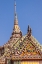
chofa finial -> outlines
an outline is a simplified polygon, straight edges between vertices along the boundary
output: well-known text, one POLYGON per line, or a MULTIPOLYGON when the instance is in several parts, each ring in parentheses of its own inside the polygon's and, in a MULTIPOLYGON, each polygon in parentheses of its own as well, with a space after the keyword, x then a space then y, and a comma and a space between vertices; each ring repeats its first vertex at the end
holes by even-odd
POLYGON ((29 25, 28 24, 28 28, 27 32, 28 36, 31 36, 32 31, 29 25))

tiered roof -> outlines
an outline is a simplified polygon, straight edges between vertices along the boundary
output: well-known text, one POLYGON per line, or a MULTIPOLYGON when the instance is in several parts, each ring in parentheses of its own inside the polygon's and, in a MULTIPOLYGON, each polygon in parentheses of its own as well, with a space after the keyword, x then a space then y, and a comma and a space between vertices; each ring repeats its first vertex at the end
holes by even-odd
POLYGON ((18 21, 16 11, 16 2, 15 5, 15 13, 14 26, 12 34, 9 40, 4 46, 0 47, 0 51, 2 52, 2 55, 0 55, 0 61, 4 62, 6 58, 7 59, 18 60, 42 60, 42 47, 39 43, 32 35, 31 29, 28 25, 28 30, 26 35, 24 36, 22 36, 22 33, 18 24, 18 21), (4 50, 4 54, 3 52, 4 50), (4 59, 4 60, 3 61, 3 59, 4 59))

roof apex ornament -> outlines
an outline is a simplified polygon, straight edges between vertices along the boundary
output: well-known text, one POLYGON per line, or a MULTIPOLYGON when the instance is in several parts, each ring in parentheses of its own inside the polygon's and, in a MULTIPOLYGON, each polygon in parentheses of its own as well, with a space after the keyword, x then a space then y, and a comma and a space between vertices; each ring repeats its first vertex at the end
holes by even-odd
POLYGON ((13 38, 14 35, 14 39, 15 38, 19 38, 22 37, 22 33, 18 24, 18 20, 16 10, 16 0, 14 0, 14 24, 12 36, 13 35, 11 38, 13 38))
POLYGON ((28 36, 31 36, 32 31, 29 25, 28 26, 27 32, 28 36))

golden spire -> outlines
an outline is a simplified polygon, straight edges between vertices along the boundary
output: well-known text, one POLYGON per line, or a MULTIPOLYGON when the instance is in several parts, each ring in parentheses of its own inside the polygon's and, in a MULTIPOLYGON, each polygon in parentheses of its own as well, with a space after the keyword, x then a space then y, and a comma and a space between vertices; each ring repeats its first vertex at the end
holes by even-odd
POLYGON ((14 25, 12 35, 10 38, 11 41, 13 42, 13 41, 22 37, 22 33, 18 24, 18 20, 16 10, 16 0, 14 0, 15 4, 14 2, 14 25))
POLYGON ((14 24, 13 33, 12 33, 15 39, 15 36, 17 38, 22 36, 22 31, 21 33, 20 28, 18 24, 18 20, 16 10, 16 0, 15 0, 14 7, 14 24))
POLYGON ((16 0, 15 0, 14 7, 14 31, 15 33, 19 33, 20 31, 20 29, 18 25, 18 22, 16 10, 16 0))

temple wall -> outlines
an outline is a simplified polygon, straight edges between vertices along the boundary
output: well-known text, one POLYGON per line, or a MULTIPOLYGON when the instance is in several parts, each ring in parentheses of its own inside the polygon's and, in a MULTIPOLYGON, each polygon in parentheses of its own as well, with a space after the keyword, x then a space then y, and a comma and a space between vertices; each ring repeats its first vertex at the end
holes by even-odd
POLYGON ((21 62, 21 64, 39 64, 39 62, 37 61, 25 61, 21 62))

